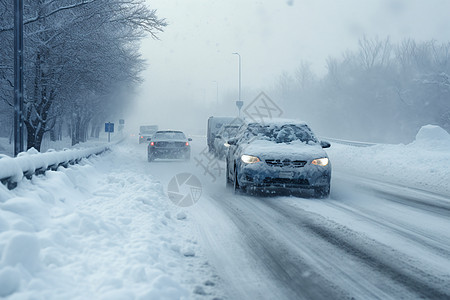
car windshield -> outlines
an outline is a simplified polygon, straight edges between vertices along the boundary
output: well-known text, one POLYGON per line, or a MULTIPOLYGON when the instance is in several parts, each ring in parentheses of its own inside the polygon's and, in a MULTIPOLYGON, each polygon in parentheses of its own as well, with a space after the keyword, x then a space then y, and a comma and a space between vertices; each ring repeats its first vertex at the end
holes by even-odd
POLYGON ((306 143, 317 143, 318 141, 308 126, 302 125, 287 124, 279 126, 268 125, 264 126, 260 125, 253 125, 248 127, 246 131, 250 134, 246 134, 248 138, 254 138, 264 140, 269 140, 278 143, 289 143, 295 141, 300 141, 306 143))
POLYGON ((177 140, 186 139, 186 138, 183 132, 177 131, 163 131, 159 132, 156 132, 154 136, 154 139, 168 139, 177 140))

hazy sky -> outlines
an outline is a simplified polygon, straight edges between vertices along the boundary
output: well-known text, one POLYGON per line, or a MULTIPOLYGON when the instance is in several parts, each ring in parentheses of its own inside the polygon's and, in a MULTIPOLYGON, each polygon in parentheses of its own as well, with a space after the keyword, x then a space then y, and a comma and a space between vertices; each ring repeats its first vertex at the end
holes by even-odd
POLYGON ((283 71, 293 72, 302 61, 308 61, 319 75, 325 72, 325 61, 328 56, 338 57, 347 49, 356 49, 359 38, 363 36, 384 38, 390 36, 394 42, 411 37, 417 40, 437 39, 440 43, 450 41, 450 1, 446 0, 166 0, 148 0, 149 6, 158 11, 159 17, 165 18, 169 24, 158 41, 149 38, 142 43, 142 53, 149 65, 143 76, 145 81, 139 91, 137 108, 130 123, 156 123, 163 127, 179 128, 192 119, 217 114, 216 81, 219 89, 219 103, 228 100, 231 112, 235 109, 234 102, 238 96, 238 57, 232 52, 239 52, 242 58, 242 84, 244 101, 250 101, 258 91, 268 91, 283 71))

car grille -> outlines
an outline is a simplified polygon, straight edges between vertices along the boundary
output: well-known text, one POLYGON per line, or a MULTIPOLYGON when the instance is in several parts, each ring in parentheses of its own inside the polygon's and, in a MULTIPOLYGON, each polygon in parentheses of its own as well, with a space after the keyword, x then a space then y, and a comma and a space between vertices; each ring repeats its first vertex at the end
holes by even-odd
POLYGON ((306 161, 296 160, 292 160, 286 159, 282 160, 278 159, 266 159, 265 161, 269 166, 280 167, 292 167, 297 168, 305 166, 306 162, 307 163, 306 161))
POLYGON ((155 145, 156 147, 169 148, 180 148, 185 146, 186 145, 185 142, 168 142, 163 141, 159 142, 156 142, 155 145))
POLYGON ((263 181, 264 184, 275 185, 285 185, 283 184, 290 185, 309 185, 309 181, 306 179, 299 179, 279 178, 274 178, 266 177, 263 181))

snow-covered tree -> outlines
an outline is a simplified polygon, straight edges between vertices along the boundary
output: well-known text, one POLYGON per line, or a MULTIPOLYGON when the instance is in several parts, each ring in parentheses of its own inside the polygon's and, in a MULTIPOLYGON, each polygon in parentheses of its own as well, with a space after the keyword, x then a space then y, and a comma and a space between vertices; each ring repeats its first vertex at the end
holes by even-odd
MULTIPOLYGON (((25 47, 24 70, 25 93, 24 98, 24 116, 27 133, 28 148, 33 147, 39 150, 45 133, 54 129, 60 132, 51 134, 54 138, 61 135, 61 129, 67 124, 71 130, 73 144, 84 141, 91 123, 95 125, 122 109, 128 99, 114 97, 125 88, 131 88, 140 81, 139 77, 143 64, 138 52, 138 41, 147 34, 156 37, 167 24, 156 16, 156 11, 148 8, 143 0, 38 0, 26 2, 24 14, 25 31, 24 42, 25 47)), ((0 24, 0 45, 6 44, 12 30, 6 21, 0 24)), ((11 7, 4 0, 0 0, 0 6, 5 8, 0 14, 12 21, 11 7)), ((1 72, 2 84, 10 83, 12 72, 1 72)), ((12 51, 2 49, 1 52, 12 51)))
POLYGON ((421 126, 428 124, 436 124, 450 131, 450 57, 450 43, 439 43, 435 41, 417 42, 409 38, 397 44, 392 44, 389 38, 383 39, 362 37, 359 41, 359 48, 355 51, 346 51, 340 58, 330 57, 326 60, 327 72, 322 78, 313 78, 305 68, 304 62, 300 62, 304 76, 298 76, 298 70, 293 78, 301 78, 298 83, 285 79, 292 78, 288 72, 283 72, 276 93, 287 97, 284 101, 289 107, 289 114, 304 119, 311 118, 319 123, 333 124, 327 127, 330 135, 346 138, 368 139, 373 141, 394 142, 409 142, 421 126), (306 76, 316 81, 309 84, 310 88, 306 93, 301 80, 306 76))

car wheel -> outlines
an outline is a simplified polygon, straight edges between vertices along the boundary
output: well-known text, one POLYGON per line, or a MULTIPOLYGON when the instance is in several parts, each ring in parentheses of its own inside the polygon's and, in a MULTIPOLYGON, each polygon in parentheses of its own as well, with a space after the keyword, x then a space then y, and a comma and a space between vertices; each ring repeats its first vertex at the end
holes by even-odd
POLYGON ((148 154, 148 162, 152 162, 154 159, 154 157, 152 155, 148 154))
POLYGON ((232 187, 232 182, 230 178, 229 171, 229 167, 228 162, 227 160, 226 167, 226 186, 228 187, 232 187))
POLYGON ((325 198, 328 198, 330 193, 330 187, 328 184, 328 186, 317 188, 316 187, 314 191, 315 197, 322 199, 325 198))
POLYGON ((235 166, 234 179, 234 183, 233 188, 234 186, 234 192, 236 193, 240 193, 244 192, 244 188, 241 186, 240 185, 238 181, 238 172, 235 166))

